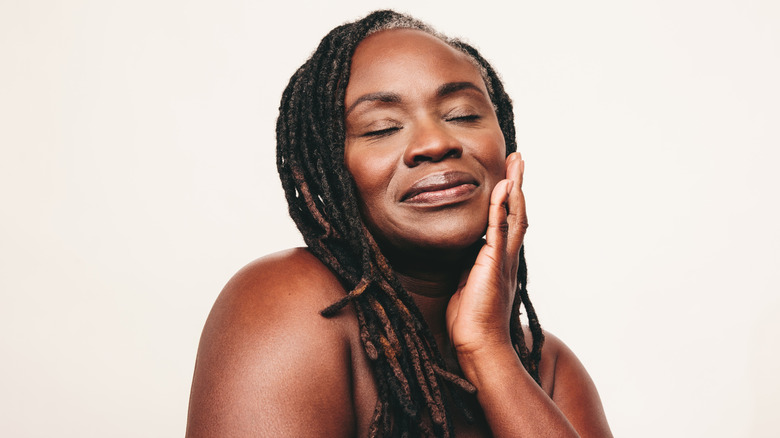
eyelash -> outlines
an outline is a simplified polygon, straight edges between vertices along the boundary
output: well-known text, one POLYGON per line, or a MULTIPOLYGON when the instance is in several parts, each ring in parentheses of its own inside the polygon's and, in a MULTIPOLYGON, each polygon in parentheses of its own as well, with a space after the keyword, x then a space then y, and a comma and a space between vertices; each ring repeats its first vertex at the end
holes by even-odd
POLYGON ((365 137, 381 137, 389 135, 396 131, 397 131, 403 128, 400 127, 389 127, 391 128, 387 128, 379 130, 367 132, 361 136, 365 137))
POLYGON ((446 121, 463 122, 474 122, 482 118, 481 117, 480 115, 472 114, 473 115, 468 115, 455 117, 447 118, 446 121))
MULTIPOLYGON (((367 132, 362 135, 364 137, 371 137, 378 138, 386 136, 391 134, 402 129, 402 127, 392 127, 388 128, 367 132)), ((446 118, 445 121, 452 122, 469 123, 478 121, 482 117, 479 115, 474 114, 470 115, 446 118)))

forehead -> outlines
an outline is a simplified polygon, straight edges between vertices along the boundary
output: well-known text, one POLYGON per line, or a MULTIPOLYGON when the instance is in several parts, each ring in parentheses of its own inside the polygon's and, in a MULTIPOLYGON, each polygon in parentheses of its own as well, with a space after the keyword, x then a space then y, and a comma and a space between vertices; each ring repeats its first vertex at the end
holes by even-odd
POLYGON ((364 39, 357 47, 351 61, 350 76, 345 101, 350 102, 362 94, 379 91, 407 92, 422 91, 416 88, 452 82, 471 82, 479 86, 487 94, 480 71, 469 56, 432 35, 416 29, 393 29, 377 32, 364 39))

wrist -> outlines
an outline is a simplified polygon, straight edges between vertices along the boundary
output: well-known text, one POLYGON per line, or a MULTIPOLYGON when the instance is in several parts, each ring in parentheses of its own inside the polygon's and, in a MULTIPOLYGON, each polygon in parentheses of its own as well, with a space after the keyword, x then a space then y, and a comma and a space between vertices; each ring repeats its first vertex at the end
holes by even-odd
POLYGON ((456 349, 459 364, 465 378, 475 386, 478 390, 482 387, 488 384, 491 379, 502 379, 501 375, 505 372, 519 367, 524 370, 517 354, 509 341, 498 343, 482 343, 479 348, 461 349, 456 349))
POLYGON ((451 332, 451 341, 453 346, 459 357, 469 358, 473 357, 478 358, 489 355, 506 348, 512 348, 512 340, 510 332, 510 325, 508 321, 504 324, 497 324, 492 321, 489 323, 473 323, 467 326, 463 325, 457 325, 452 327, 451 332))

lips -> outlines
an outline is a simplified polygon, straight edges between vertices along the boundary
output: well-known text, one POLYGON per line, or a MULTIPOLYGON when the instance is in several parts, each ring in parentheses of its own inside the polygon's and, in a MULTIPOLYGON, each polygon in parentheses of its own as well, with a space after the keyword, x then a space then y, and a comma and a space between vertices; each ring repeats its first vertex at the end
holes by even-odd
POLYGON ((437 204, 453 202, 457 202, 468 197, 479 185, 476 179, 468 173, 456 171, 447 171, 428 175, 415 182, 401 197, 401 202, 424 204, 437 204))

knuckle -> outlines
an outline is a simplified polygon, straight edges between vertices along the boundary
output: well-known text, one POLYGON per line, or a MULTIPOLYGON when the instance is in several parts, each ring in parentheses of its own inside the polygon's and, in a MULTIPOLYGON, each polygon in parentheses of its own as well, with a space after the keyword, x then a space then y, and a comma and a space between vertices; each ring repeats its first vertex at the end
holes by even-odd
POLYGON ((498 230, 502 235, 504 235, 508 234, 509 230, 509 223, 506 221, 502 221, 494 226, 494 228, 498 230))
POLYGON ((527 229, 529 225, 527 217, 528 216, 511 213, 510 215, 509 213, 508 219, 519 228, 523 230, 527 229))

